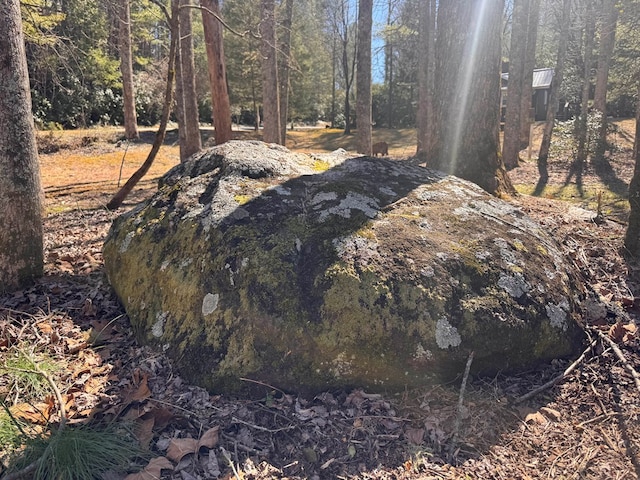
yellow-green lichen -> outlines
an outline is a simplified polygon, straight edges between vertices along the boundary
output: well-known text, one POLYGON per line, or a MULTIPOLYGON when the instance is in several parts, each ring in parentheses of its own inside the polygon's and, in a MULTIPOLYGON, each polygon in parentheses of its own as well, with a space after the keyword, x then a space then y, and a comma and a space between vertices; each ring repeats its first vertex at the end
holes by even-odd
POLYGON ((331 168, 331 164, 328 162, 321 160, 315 160, 312 167, 313 171, 318 172, 323 172, 331 168))

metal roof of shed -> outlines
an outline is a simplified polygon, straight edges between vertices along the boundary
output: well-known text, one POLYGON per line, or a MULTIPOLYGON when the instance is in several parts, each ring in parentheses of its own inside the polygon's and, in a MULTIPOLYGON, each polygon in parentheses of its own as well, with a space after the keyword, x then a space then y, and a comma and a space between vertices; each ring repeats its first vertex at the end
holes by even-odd
MULTIPOLYGON (((534 69, 533 74, 532 85, 534 90, 537 89, 543 89, 550 88, 552 81, 554 73, 554 68, 543 68, 541 69, 534 69)), ((502 79, 508 81, 508 72, 506 73, 502 73, 502 79)))

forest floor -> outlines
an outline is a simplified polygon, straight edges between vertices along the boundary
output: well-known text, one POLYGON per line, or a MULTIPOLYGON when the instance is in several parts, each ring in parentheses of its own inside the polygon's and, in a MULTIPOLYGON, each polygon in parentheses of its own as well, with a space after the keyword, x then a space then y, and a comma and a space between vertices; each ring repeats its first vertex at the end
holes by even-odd
MULTIPOLYGON (((139 143, 122 142, 118 130, 40 133, 39 138, 43 182, 46 196, 45 239, 46 275, 32 287, 0 298, 0 359, 26 354, 33 359, 51 359, 50 376, 64 401, 70 425, 90 422, 126 425, 149 454, 137 465, 140 469, 152 459, 145 473, 129 475, 128 480, 159 478, 184 480, 211 478, 234 479, 310 478, 409 479, 638 479, 640 475, 640 380, 629 372, 640 367, 640 339, 634 327, 640 311, 640 266, 626 261, 621 251, 626 219, 626 190, 633 171, 631 150, 634 122, 621 120, 609 140, 614 147, 603 166, 588 164, 580 183, 567 176, 571 159, 566 152, 551 158, 548 185, 536 196, 521 195, 510 200, 548 229, 581 270, 585 283, 611 304, 606 323, 590 326, 589 335, 594 341, 576 368, 557 384, 522 402, 516 400, 563 373, 574 359, 558 361, 523 374, 470 379, 459 410, 460 383, 382 395, 359 390, 327 392, 314 398, 294 397, 275 388, 263 399, 236 398, 210 393, 182 381, 164 356, 136 343, 125 315, 103 274, 101 246, 113 218, 153 193, 156 179, 179 161, 173 131, 151 170, 118 213, 103 208, 111 196, 144 160, 153 134, 145 131, 139 143), (599 208, 603 221, 593 221, 599 208)), ((59 421, 59 410, 48 389, 35 389, 18 382, 0 361, 0 394, 16 418, 35 424, 59 421)), ((353 150, 353 139, 332 128, 289 132, 290 148, 305 151, 353 150)), ((414 132, 375 130, 374 139, 389 142, 391 156, 399 160, 413 153, 414 132)), ((509 173, 520 192, 532 192, 539 178, 534 157, 509 173)), ((0 446, 0 477, 9 451, 0 446)), ((113 480, 126 478, 124 473, 110 472, 102 478, 113 480)), ((255 132, 236 132, 239 138, 255 138, 255 132)), ((539 127, 535 128, 534 146, 539 139, 539 127)))

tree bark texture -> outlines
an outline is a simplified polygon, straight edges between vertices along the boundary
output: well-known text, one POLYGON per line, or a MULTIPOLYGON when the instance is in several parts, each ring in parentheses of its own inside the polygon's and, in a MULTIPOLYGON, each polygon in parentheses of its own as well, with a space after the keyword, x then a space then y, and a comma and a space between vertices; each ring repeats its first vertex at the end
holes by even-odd
POLYGON ((176 66, 179 57, 180 69, 180 76, 177 75, 178 71, 176 67, 176 79, 181 85, 184 124, 179 127, 184 130, 184 145, 181 144, 180 153, 181 161, 186 160, 202 148, 199 124, 199 118, 196 89, 194 53, 192 29, 192 8, 187 6, 190 0, 180 0, 179 26, 180 32, 179 55, 176 59, 176 66))
POLYGON ((275 5, 274 0, 261 0, 261 13, 260 34, 262 39, 261 46, 262 63, 263 93, 263 138, 265 142, 281 144, 280 111, 278 72, 277 66, 275 5))
POLYGON ((282 145, 286 145, 286 137, 289 101, 289 86, 291 63, 291 31, 293 20, 293 0, 286 0, 284 15, 282 22, 281 55, 279 78, 280 84, 279 94, 280 104, 280 124, 282 145))
POLYGON ((43 273, 43 237, 42 214, 43 204, 35 132, 31 110, 31 98, 21 19, 20 2, 16 0, 0 0, 0 168, 2 172, 0 176, 0 258, 0 293, 14 290, 28 285, 43 273))
POLYGON ((527 23, 527 42, 524 69, 523 89, 522 90, 520 124, 520 149, 524 148, 530 143, 530 126, 533 119, 531 110, 532 106, 533 86, 532 84, 536 58, 535 59, 536 50, 538 26, 540 14, 540 0, 530 0, 529 13, 527 23))
POLYGON ((123 106, 125 133, 126 139, 135 139, 139 138, 135 101, 131 39, 131 21, 129 0, 120 0, 119 31, 119 40, 120 68, 122 76, 123 88, 123 106))
POLYGON ((202 17, 208 64, 208 69, 211 92, 212 96, 213 122, 215 130, 215 142, 219 145, 232 139, 231 111, 227 85, 223 42, 222 27, 216 16, 220 16, 219 0, 199 0, 202 8, 202 17))
POLYGON ((431 157, 434 139, 437 135, 437 126, 434 121, 433 112, 433 99, 435 54, 435 0, 428 0, 420 3, 419 22, 419 43, 420 47, 418 57, 418 103, 416 116, 417 136, 417 148, 416 155, 425 160, 431 157))
POLYGON ((563 0, 561 27, 556 63, 553 76, 547 112, 541 144, 538 156, 538 169, 540 177, 540 184, 546 184, 548 177, 548 159, 556 113, 560 96, 560 90, 563 82, 564 72, 570 26, 571 0, 563 0))
POLYGON ((115 210, 120 207, 128 195, 149 170, 152 165, 163 142, 166 134, 166 129, 170 114, 173 101, 173 91, 175 75, 175 67, 176 53, 179 41, 178 37, 179 29, 178 25, 179 5, 179 1, 173 1, 171 7, 170 27, 171 33, 171 37, 167 71, 167 76, 165 88, 165 97, 159 126, 151 149, 147 157, 141 166, 112 198, 106 205, 108 210, 115 210))
MULTIPOLYGON (((630 211, 628 225, 624 243, 628 254, 637 259, 640 255, 639 247, 640 241, 640 101, 636 106, 636 122, 635 139, 633 151, 633 155, 635 163, 634 174, 630 183, 629 190, 629 197, 630 211)), ((637 75, 638 89, 638 98, 640 98, 640 75, 637 75)))
POLYGON ((604 0, 601 25, 600 37, 600 41, 594 98, 593 106, 595 110, 600 111, 602 115, 601 123, 599 129, 598 150, 595 157, 602 159, 606 145, 607 119, 606 99, 607 97, 607 88, 609 73, 613 52, 615 45, 615 33, 619 12, 616 4, 616 0, 604 0))
POLYGON ((357 33, 357 66, 356 91, 357 95, 356 102, 356 120, 357 124, 356 139, 357 151, 362 154, 371 155, 372 151, 372 103, 371 80, 371 67, 372 63, 371 54, 372 32, 372 22, 373 0, 359 0, 358 30, 357 33))
POLYGON ((442 130, 435 149, 434 167, 474 182, 489 192, 498 195, 516 193, 505 170, 499 151, 499 131, 501 39, 503 0, 490 0, 470 3, 464 0, 440 0, 438 10, 436 50, 435 105, 437 118, 442 130))
POLYGON ((527 116, 530 105, 530 99, 523 98, 527 49, 527 27, 531 0, 514 0, 513 17, 511 36, 511 46, 509 56, 509 74, 507 88, 507 97, 504 128, 504 135, 502 155, 505 166, 509 169, 517 167, 519 163, 521 116, 527 116))

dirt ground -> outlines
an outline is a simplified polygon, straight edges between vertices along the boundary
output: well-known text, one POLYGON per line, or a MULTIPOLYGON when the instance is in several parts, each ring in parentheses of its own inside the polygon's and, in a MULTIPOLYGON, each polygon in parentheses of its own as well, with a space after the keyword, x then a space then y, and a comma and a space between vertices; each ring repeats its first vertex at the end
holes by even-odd
MULTIPOLYGON (((616 150, 608 158, 608 168, 588 166, 581 186, 566 178, 568 158, 552 159, 549 185, 539 197, 522 195, 510 200, 548 229, 581 270, 586 283, 610 304, 606 323, 588 326, 591 346, 566 378, 526 400, 521 397, 562 374, 575 359, 558 360, 539 369, 514 376, 469 379, 459 407, 461 383, 383 395, 358 390, 326 392, 313 398, 299 398, 268 385, 264 399, 233 398, 186 384, 162 354, 136 344, 123 311, 104 278, 100 248, 114 217, 154 192, 156 178, 178 162, 178 152, 171 134, 152 170, 117 213, 109 212, 103 207, 115 191, 120 175, 122 184, 143 160, 149 147, 147 142, 125 144, 116 131, 97 137, 90 131, 40 140, 42 171, 46 197, 45 240, 46 274, 35 286, 0 298, 0 356, 13 345, 28 343, 50 354, 65 367, 54 376, 65 399, 70 422, 130 422, 133 436, 151 453, 147 474, 129 475, 129 480, 154 478, 173 479, 343 479, 637 479, 640 475, 640 380, 630 373, 640 368, 640 339, 634 327, 639 311, 640 266, 626 262, 621 253, 626 218, 620 202, 633 170, 629 141, 620 133, 616 150), (595 223, 598 190, 606 194, 599 204, 605 219, 595 223)), ((509 173, 519 188, 537 184, 535 159, 509 173)), ((313 143, 300 131, 292 143, 313 151, 313 143)), ((0 394, 6 394, 12 379, 0 375, 0 394)), ((395 145, 390 154, 401 156, 412 147, 395 145)), ((332 150, 335 144, 316 141, 319 150, 332 150)), ((55 408, 46 404, 53 422, 59 420, 55 408)), ((108 474, 110 480, 125 478, 125 472, 108 474)), ((139 460, 138 470, 148 464, 148 458, 139 460)), ((628 133, 631 124, 620 123, 622 131, 628 133)))

